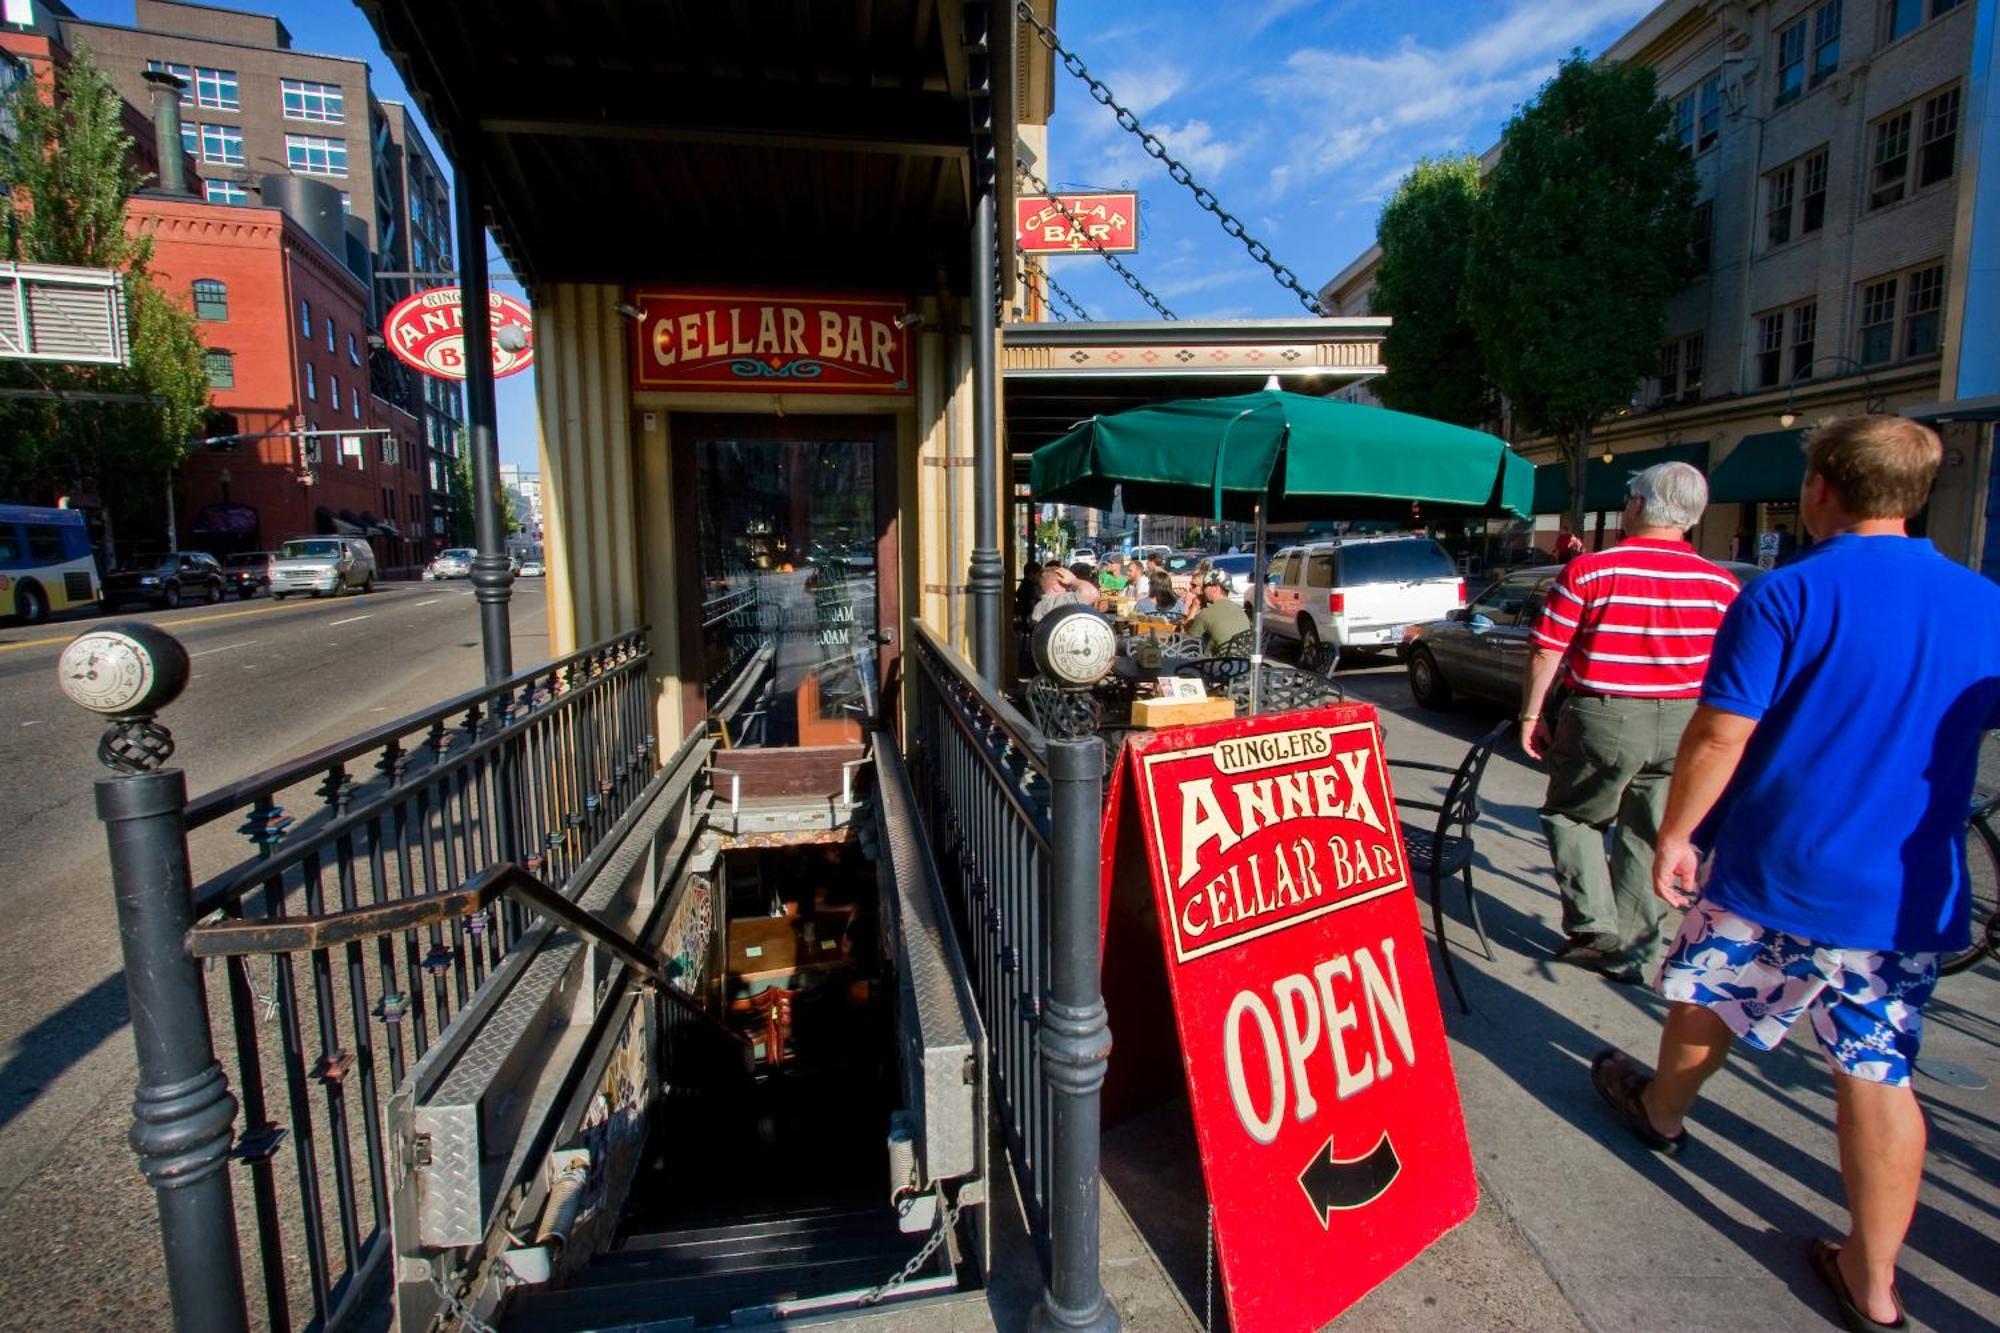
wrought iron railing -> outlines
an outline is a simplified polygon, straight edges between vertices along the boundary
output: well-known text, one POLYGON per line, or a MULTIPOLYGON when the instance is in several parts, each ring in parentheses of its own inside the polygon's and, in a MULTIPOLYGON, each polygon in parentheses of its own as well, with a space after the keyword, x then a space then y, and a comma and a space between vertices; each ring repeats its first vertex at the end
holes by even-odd
POLYGON ((236 1191, 237 1235, 258 1271, 244 1282, 251 1322, 278 1329, 340 1327, 386 1275, 390 1227, 383 1109, 390 1093, 469 1001, 531 918, 519 902, 463 893, 494 867, 513 861, 567 895, 658 771, 643 631, 620 636, 224 787, 186 805, 183 817, 197 931, 228 943, 207 951, 224 984, 207 986, 208 1027, 222 1071, 241 1106, 228 1155, 248 1173, 248 1192, 236 1191), (346 935, 310 923, 370 909, 393 927, 346 935), (254 849, 245 857, 225 834, 231 823, 254 849))
POLYGON ((910 762, 935 858, 958 923, 994 1065, 994 1100, 1033 1233, 1048 1273, 1046 1327, 1116 1328, 1117 1316, 1104 1299, 1098 1275, 1099 1095, 1111 1046, 1099 984, 1099 865, 1103 747, 1097 738, 1048 740, 928 626, 912 628, 909 677, 915 697, 910 762))

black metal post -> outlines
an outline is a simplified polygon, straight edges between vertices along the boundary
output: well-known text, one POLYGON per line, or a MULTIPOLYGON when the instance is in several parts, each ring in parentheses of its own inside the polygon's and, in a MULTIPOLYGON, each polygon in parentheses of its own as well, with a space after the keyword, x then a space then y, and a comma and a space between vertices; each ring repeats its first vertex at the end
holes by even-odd
POLYGON ((129 1141, 156 1195, 175 1327, 181 1330, 245 1330, 248 1326, 228 1167, 237 1104, 213 1048, 200 966, 186 951, 185 940, 193 921, 190 874, 183 822, 187 788, 181 770, 164 771, 102 779, 95 783, 98 814, 106 827, 130 1016, 139 1074, 129 1141))
POLYGON ((1096 737, 1048 742, 1051 794, 1050 904, 1047 914, 1049 971, 1039 1036, 1044 1078, 1050 1090, 1052 1132, 1048 1181, 1050 1253, 1048 1284, 1031 1322, 1036 1329, 1116 1333, 1122 1321, 1105 1296, 1100 1277, 1100 1158, 1101 1092, 1112 1042, 1100 985, 1099 907, 1100 837, 1103 742, 1096 737))
POLYGON ((965 6, 969 84, 972 88, 973 180, 974 197, 970 263, 971 270, 974 472, 974 530, 968 584, 973 630, 973 658, 978 671, 988 683, 997 686, 1003 674, 1001 600, 1004 571, 999 532, 1000 493, 1003 485, 997 446, 998 406, 996 374, 997 306, 996 156, 991 49, 993 5, 971 2, 965 6))
POLYGON ((487 684, 496 683, 513 675, 508 607, 511 596, 512 571, 505 547, 505 527, 499 506, 497 436, 486 238, 482 217, 484 207, 472 145, 463 143, 454 185, 466 371, 468 445, 472 459, 476 555, 470 575, 480 613, 484 667, 487 684))

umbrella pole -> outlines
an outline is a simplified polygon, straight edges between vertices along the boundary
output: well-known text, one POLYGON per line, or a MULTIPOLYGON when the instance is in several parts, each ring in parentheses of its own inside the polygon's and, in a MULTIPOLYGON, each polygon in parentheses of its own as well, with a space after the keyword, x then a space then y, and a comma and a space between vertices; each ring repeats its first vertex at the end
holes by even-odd
POLYGON ((1264 659, 1264 627, 1267 586, 1263 566, 1265 539, 1265 508, 1260 502, 1253 507, 1255 536, 1253 548, 1252 581, 1255 596, 1250 698, 1250 709, 1253 716, 1257 715, 1260 706, 1261 676, 1264 659))

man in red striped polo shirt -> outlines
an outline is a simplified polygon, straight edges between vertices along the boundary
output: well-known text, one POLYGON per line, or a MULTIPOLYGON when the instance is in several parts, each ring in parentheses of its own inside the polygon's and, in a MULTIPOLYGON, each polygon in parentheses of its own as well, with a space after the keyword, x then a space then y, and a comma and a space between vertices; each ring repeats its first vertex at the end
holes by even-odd
POLYGON ((1662 958, 1664 905, 1651 891, 1651 866, 1681 734, 1694 713, 1717 629, 1739 588, 1727 571, 1697 555, 1684 536, 1705 510, 1708 491, 1703 473, 1686 463, 1664 463, 1633 475, 1622 526, 1627 538, 1608 550, 1574 557, 1551 588, 1534 633, 1536 651, 1524 689, 1520 736, 1527 755, 1549 761, 1550 781, 1541 814, 1561 891, 1566 942, 1555 959, 1595 968, 1621 981, 1639 982, 1662 958), (1567 696, 1552 734, 1542 710, 1559 670, 1567 696), (1609 862, 1603 845, 1606 829, 1614 829, 1609 862))

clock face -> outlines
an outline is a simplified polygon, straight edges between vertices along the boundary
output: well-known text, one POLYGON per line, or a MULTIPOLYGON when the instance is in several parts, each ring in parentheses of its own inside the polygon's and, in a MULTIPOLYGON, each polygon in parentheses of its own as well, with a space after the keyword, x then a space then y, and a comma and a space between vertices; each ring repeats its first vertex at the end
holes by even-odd
POLYGON ((120 627, 105 627, 82 634, 63 650, 58 662, 59 683, 70 699, 86 709, 109 715, 150 712, 172 700, 187 681, 189 662, 184 648, 170 636, 145 624, 120 627))
POLYGON ((1051 675, 1067 683, 1081 685, 1096 682, 1109 670, 1116 655, 1116 638, 1110 626, 1095 614, 1068 615, 1051 627, 1045 646, 1046 668, 1051 675))

